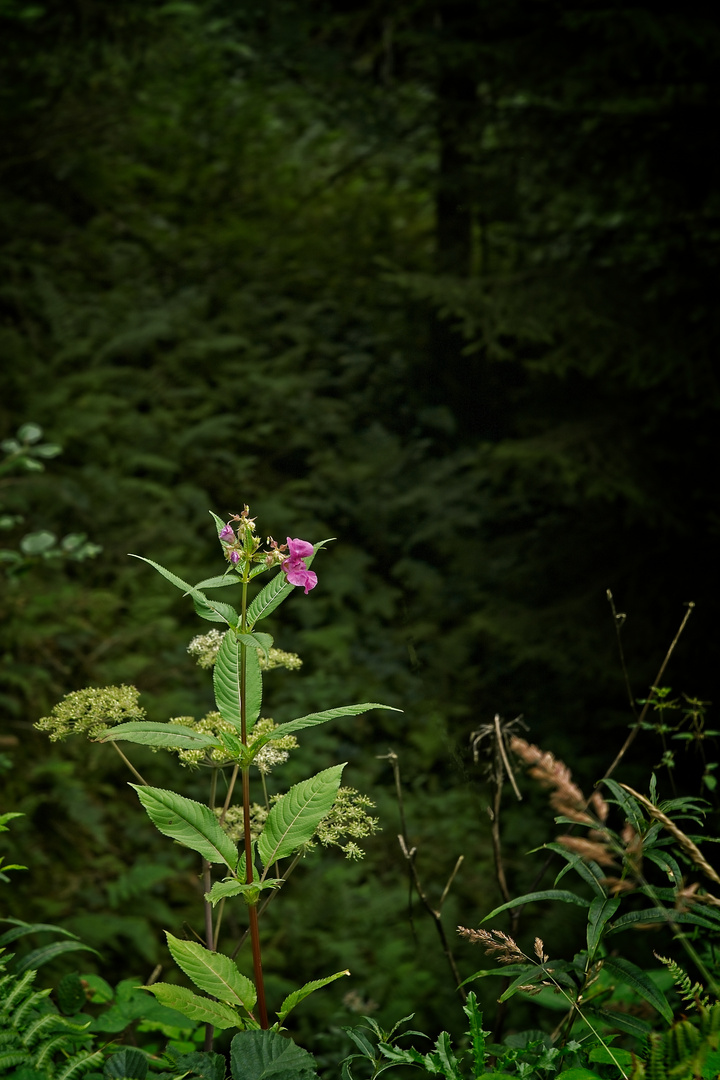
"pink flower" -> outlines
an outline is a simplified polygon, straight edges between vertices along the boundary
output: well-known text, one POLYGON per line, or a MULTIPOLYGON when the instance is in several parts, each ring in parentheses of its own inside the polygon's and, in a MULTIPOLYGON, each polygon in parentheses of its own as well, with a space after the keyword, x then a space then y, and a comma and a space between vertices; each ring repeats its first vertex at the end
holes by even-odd
POLYGON ((304 587, 305 595, 317 585, 317 574, 307 569, 304 559, 310 557, 313 553, 313 546, 308 542, 298 539, 292 539, 288 537, 287 542, 289 557, 281 563, 281 568, 285 574, 288 582, 293 585, 304 587))
POLYGON ((312 556, 314 551, 312 543, 299 539, 292 539, 288 536, 287 543, 290 559, 303 559, 312 556))
POLYGON ((230 541, 235 541, 235 535, 232 527, 227 523, 220 532, 219 535, 219 539, 223 541, 229 540, 230 541))

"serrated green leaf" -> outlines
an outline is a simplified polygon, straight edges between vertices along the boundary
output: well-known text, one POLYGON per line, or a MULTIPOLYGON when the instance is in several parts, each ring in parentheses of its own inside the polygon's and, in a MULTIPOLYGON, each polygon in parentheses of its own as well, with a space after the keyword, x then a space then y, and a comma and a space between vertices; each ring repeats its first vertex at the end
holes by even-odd
POLYGON ((215 523, 218 537, 226 525, 226 522, 222 519, 216 514, 210 510, 209 512, 213 519, 215 523))
POLYGON ((603 961, 603 967, 613 976, 631 987, 639 995, 656 1009, 670 1025, 673 1020, 672 1011, 663 992, 654 984, 647 974, 634 964, 622 957, 605 957, 603 961))
POLYGON ((569 891, 551 889, 525 894, 496 908, 483 918, 483 923, 503 911, 511 909, 530 902, 554 900, 566 903, 570 903, 586 908, 590 906, 590 901, 584 899, 569 891))
POLYGON ((215 623, 224 623, 234 629, 236 629, 240 622, 240 617, 235 608, 228 604, 214 600, 210 601, 202 601, 193 596, 194 608, 197 614, 205 620, 215 623))
POLYGON ((103 1072, 105 1080, 145 1080, 148 1068, 148 1063, 146 1057, 140 1050, 130 1047, 125 1047, 108 1058, 105 1063, 103 1072))
POLYGON ((218 651, 213 671, 213 684, 217 708, 224 720, 234 725, 239 733, 241 729, 241 692, 240 649, 235 632, 229 632, 225 635, 218 651))
POLYGON ((179 940, 166 931, 168 946, 175 962, 198 987, 219 1000, 235 1008, 243 1007, 250 1013, 258 997, 253 983, 239 971, 234 961, 223 954, 210 951, 197 942, 179 940))
POLYGON ((175 1010, 192 1021, 211 1024, 221 1030, 243 1026, 243 1022, 239 1014, 223 1003, 199 996, 186 988, 164 983, 157 983, 144 988, 152 993, 161 1004, 175 1010))
MULTIPOLYGON (((276 576, 269 581, 249 606, 246 617, 248 627, 252 629, 259 620, 264 618, 277 608, 290 594, 295 587, 287 582, 284 574, 281 570, 276 576)), ((313 555, 304 560, 306 567, 310 567, 315 556, 320 549, 334 538, 330 538, 313 545, 314 551, 313 555)))
POLYGON ((620 904, 620 897, 597 897, 591 902, 588 914, 587 935, 587 941, 589 961, 592 962, 602 937, 605 926, 615 913, 620 904))
POLYGON ((248 649, 245 654, 246 670, 246 680, 245 684, 246 696, 246 721, 249 734, 260 715, 262 705, 263 683, 263 673, 260 665, 258 649, 248 649))
POLYGON ((186 595, 190 595, 202 608, 206 607, 215 611, 220 617, 220 621, 225 622, 229 625, 237 625, 237 613, 227 605, 219 604, 207 598, 204 593, 196 587, 191 585, 161 565, 150 559, 130 553, 130 557, 138 558, 154 568, 167 580, 173 584, 186 595), (221 609, 226 609, 234 613, 236 623, 232 623, 232 616, 228 618, 222 615, 221 609))
POLYGON ((284 878, 274 878, 261 881, 255 881, 251 884, 236 880, 231 880, 214 883, 209 893, 205 893, 205 898, 214 905, 222 899, 238 895, 251 896, 269 888, 278 888, 284 884, 284 878))
POLYGON ((226 574, 214 576, 197 583, 194 588, 198 590, 203 590, 209 588, 219 588, 228 587, 234 585, 242 585, 242 579, 236 574, 228 571, 226 574))
POLYGON ((267 660, 269 650, 273 643, 273 639, 271 635, 263 633, 244 633, 238 632, 237 637, 239 642, 249 648, 261 651, 267 660))
POLYGON ((288 995, 284 1000, 278 1013, 278 1019, 280 1023, 283 1023, 289 1012, 303 1000, 316 990, 328 985, 341 977, 350 975, 350 971, 346 969, 329 976, 321 979, 310 981, 297 990, 288 995))
POLYGON ((106 742, 121 740, 163 748, 176 748, 197 749, 221 745, 220 741, 215 737, 186 726, 177 724, 142 721, 134 721, 119 725, 102 735, 97 741, 106 742))
POLYGON ((304 729, 325 723, 330 720, 341 717, 358 715, 373 709, 403 712, 399 709, 378 703, 363 703, 359 704, 346 706, 310 714, 289 722, 277 725, 275 729, 268 735, 254 741, 251 745, 251 751, 257 751, 267 743, 304 729))
POLYGON ((204 858, 213 863, 224 863, 233 871, 237 862, 237 851, 235 845, 223 830, 216 817, 208 807, 167 790, 131 784, 150 818, 161 833, 200 853, 204 858))
POLYGON ((257 842, 257 849, 266 868, 278 860, 292 853, 311 839, 318 825, 331 810, 336 798, 344 763, 332 767, 294 786, 272 806, 257 842))
POLYGON ((231 1069, 233 1080, 317 1080, 315 1061, 312 1055, 275 1031, 269 1030, 255 1030, 241 1033, 233 1038, 230 1049, 231 1069))

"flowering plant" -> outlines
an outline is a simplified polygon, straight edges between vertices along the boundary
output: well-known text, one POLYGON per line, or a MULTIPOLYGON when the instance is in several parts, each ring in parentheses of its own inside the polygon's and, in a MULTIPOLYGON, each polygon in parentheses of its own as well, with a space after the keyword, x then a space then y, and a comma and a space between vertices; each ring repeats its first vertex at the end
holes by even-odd
POLYGON ((228 566, 223 574, 192 585, 154 561, 137 555, 191 599, 199 617, 225 627, 195 638, 188 649, 202 667, 212 668, 216 710, 198 722, 187 716, 160 723, 146 721, 134 688, 122 687, 71 693, 37 726, 58 739, 78 730, 99 741, 112 743, 140 781, 132 785, 151 820, 161 833, 200 854, 203 866, 205 931, 203 941, 182 940, 167 932, 168 947, 175 962, 206 997, 174 984, 160 983, 147 987, 161 1003, 206 1026, 205 1051, 212 1050, 214 1029, 239 1028, 258 1053, 276 1057, 278 1031, 290 1011, 311 992, 350 972, 341 971, 308 983, 284 998, 271 1031, 264 985, 258 916, 305 852, 316 842, 340 845, 351 858, 361 854, 355 841, 377 827, 366 811, 369 801, 350 788, 340 788, 343 764, 334 765, 293 786, 287 793, 269 801, 263 777, 297 745, 296 733, 337 718, 391 707, 372 703, 353 704, 314 713, 279 724, 261 715, 264 673, 276 666, 299 667, 299 658, 275 648, 272 636, 255 628, 300 586, 307 595, 319 580, 309 565, 328 540, 313 544, 295 537, 280 545, 270 537, 263 547, 247 506, 227 522, 213 514, 219 540, 228 566), (184 765, 206 765, 211 771, 208 805, 148 784, 120 750, 119 742, 134 743, 177 752, 184 765), (217 951, 224 903, 237 896, 246 904, 255 980, 242 975, 233 958, 217 951), (251 802, 251 772, 258 771, 265 795, 264 805, 251 802), (232 588, 240 593, 237 607, 213 598, 211 591, 232 588), (256 577, 274 569, 278 571, 250 601, 249 590, 256 577), (218 774, 229 773, 224 803, 217 805, 218 774), (240 781, 240 804, 232 805, 238 777, 240 781), (213 867, 220 867, 220 876, 213 881, 213 867))

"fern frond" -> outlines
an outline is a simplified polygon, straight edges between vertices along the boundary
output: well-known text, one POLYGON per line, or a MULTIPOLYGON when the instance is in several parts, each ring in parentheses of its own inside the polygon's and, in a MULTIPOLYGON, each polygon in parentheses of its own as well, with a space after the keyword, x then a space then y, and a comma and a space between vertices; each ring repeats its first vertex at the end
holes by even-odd
POLYGON ((25 1000, 19 1004, 12 1016, 10 1021, 13 1027, 18 1029, 26 1013, 50 995, 51 989, 37 991, 29 995, 25 1000))
POLYGON ((27 970, 18 980, 4 1002, 4 1008, 8 1013, 18 999, 22 997, 25 992, 33 982, 37 974, 37 970, 27 970))
POLYGON ((85 1072, 95 1065, 102 1065, 103 1059, 103 1052, 101 1050, 93 1052, 89 1051, 76 1055, 67 1062, 63 1069, 56 1074, 55 1080, 71 1080, 81 1072, 85 1072))
POLYGON ((25 1051, 19 1051, 11 1050, 0 1053, 0 1073, 1 1073, 17 1065, 31 1062, 31 1056, 25 1051))
POLYGON ((698 982, 692 983, 688 974, 673 960, 654 953, 657 959, 665 965, 670 973, 681 998, 690 1008, 705 1009, 710 1008, 710 1000, 703 985, 698 982))
POLYGON ((41 1069, 50 1061, 53 1054, 60 1049, 69 1052, 74 1049, 70 1037, 65 1034, 59 1034, 42 1045, 37 1051, 34 1060, 34 1068, 41 1069))
POLYGON ((45 1013, 30 1023, 22 1038, 23 1044, 30 1047, 41 1034, 49 1029, 65 1029, 65 1034, 79 1034, 87 1030, 90 1024, 90 1020, 83 1024, 78 1024, 55 1013, 45 1013))

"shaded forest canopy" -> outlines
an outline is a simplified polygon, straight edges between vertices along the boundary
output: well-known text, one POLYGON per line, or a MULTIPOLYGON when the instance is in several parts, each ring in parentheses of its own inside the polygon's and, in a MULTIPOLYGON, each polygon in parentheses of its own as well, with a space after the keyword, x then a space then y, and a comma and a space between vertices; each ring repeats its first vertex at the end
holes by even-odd
MULTIPOLYGON (((99 792, 84 788, 29 727, 65 692, 90 684, 135 681, 154 720, 205 709, 210 688, 184 654, 197 625, 176 596, 125 553, 154 557, 192 581, 218 570, 209 507, 224 516, 249 503, 264 533, 339 540, 317 563, 321 585, 306 602, 292 604, 280 646, 303 653, 304 678, 279 678, 271 701, 278 714, 343 700, 382 700, 406 710, 342 728, 343 751, 367 784, 388 773, 376 757, 394 745, 420 789, 465 782, 469 732, 494 714, 524 714, 534 739, 601 772, 625 736, 629 713, 605 589, 628 616, 623 633, 633 690, 643 697, 691 600, 698 605, 666 678, 675 688, 710 700, 718 644, 718 490, 711 462, 717 458, 720 216, 720 20, 705 5, 542 0, 364 3, 307 1, 161 3, 0 0, 4 69, 1 94, 0 249, 1 435, 32 419, 65 451, 46 470, 0 488, 4 512, 26 515, 8 544, 30 526, 85 533, 104 550, 97 559, 3 582, 0 602, 2 727, 20 739, 7 791, 37 827, 52 804, 58 843, 83 819, 88 850, 109 836, 99 792)), ((108 873, 123 864, 134 818, 107 861, 108 873)), ((659 751, 639 746, 639 784, 659 751)), ((65 918, 74 895, 70 886, 48 914, 65 918)), ((322 759, 324 735, 309 750, 322 759)))

